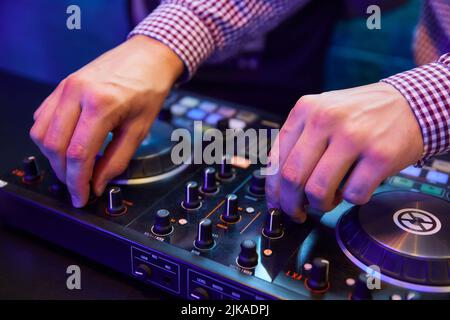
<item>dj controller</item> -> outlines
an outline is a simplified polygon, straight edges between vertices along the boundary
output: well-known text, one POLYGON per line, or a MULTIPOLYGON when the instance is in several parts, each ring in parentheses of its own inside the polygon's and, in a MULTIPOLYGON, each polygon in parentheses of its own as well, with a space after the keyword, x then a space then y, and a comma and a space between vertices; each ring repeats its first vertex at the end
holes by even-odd
POLYGON ((450 161, 446 158, 434 159, 421 168, 409 167, 384 181, 366 205, 356 206, 344 202, 332 211, 325 213, 309 210, 307 221, 302 224, 293 223, 283 212, 266 206, 264 186, 265 178, 258 166, 242 159, 230 163, 227 157, 218 165, 174 164, 170 159, 175 143, 169 138, 174 128, 193 130, 195 120, 203 122, 205 128, 280 128, 280 118, 253 109, 181 91, 174 91, 168 98, 158 120, 136 153, 127 170, 110 184, 102 197, 91 196, 87 205, 80 209, 72 207, 66 187, 56 179, 46 160, 40 156, 27 155, 23 162, 0 177, 0 217, 6 224, 25 230, 152 286, 160 288, 178 297, 190 299, 353 299, 450 299, 450 161))

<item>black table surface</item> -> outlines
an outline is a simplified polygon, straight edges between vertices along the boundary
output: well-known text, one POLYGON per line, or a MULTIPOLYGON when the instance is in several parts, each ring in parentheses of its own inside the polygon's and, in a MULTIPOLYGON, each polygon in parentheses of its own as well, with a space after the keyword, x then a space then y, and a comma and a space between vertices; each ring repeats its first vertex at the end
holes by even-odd
MULTIPOLYGON (((25 233, 0 224, 0 299, 166 299, 171 297, 160 290, 146 286, 136 281, 57 246, 25 233), (69 265, 78 265, 81 270, 81 290, 67 290, 66 282, 68 275, 66 271, 69 265)), ((29 137, 28 132, 33 122, 33 112, 52 90, 53 86, 40 83, 4 72, 0 70, 0 172, 6 172, 28 155, 37 153, 38 149, 33 144, 29 137)))

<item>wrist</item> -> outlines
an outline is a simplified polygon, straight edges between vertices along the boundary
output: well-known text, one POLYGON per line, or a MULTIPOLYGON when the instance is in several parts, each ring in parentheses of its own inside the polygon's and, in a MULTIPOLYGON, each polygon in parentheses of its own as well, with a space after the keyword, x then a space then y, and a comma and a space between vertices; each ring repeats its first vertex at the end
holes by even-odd
POLYGON ((174 51, 161 42, 147 36, 141 35, 134 35, 125 42, 137 50, 142 50, 148 59, 148 66, 153 72, 157 72, 160 81, 170 87, 173 85, 182 74, 184 69, 184 65, 182 61, 174 51))

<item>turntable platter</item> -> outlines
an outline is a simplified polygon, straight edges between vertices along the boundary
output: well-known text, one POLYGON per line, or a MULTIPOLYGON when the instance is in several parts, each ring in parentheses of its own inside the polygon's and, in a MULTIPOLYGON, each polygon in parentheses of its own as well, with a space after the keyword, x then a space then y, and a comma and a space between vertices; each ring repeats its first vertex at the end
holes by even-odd
MULTIPOLYGON (((171 134, 174 128, 170 124, 157 120, 153 124, 148 134, 144 139, 131 160, 126 171, 116 178, 111 182, 118 184, 135 184, 148 183, 161 180, 174 175, 183 170, 188 165, 179 165, 172 162, 171 155, 172 149, 177 142, 171 141, 171 134)), ((99 156, 102 155, 107 145, 113 138, 111 133, 106 140, 99 156)))
POLYGON ((336 229, 338 242, 345 254, 356 264, 363 269, 374 265, 380 268, 381 275, 386 281, 407 287, 418 287, 425 291, 431 291, 446 292, 450 291, 450 215, 448 202, 438 198, 419 193, 407 191, 394 191, 375 194, 371 201, 365 205, 353 208, 341 217, 336 229))

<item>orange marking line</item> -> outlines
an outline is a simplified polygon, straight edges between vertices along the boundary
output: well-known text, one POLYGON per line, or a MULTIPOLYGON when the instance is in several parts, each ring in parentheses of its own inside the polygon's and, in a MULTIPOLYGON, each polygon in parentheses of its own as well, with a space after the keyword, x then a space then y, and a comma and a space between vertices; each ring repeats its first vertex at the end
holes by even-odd
POLYGON ((222 206, 225 201, 226 200, 222 200, 210 213, 209 212, 207 216, 205 216, 205 219, 211 216, 216 210, 222 206))
POLYGON ((240 231, 240 235, 241 234, 257 219, 261 214, 261 211, 259 212, 258 212, 256 216, 240 231))
POLYGON ((228 227, 224 225, 219 223, 220 224, 215 225, 218 227, 222 229, 227 230, 228 228, 228 227))

